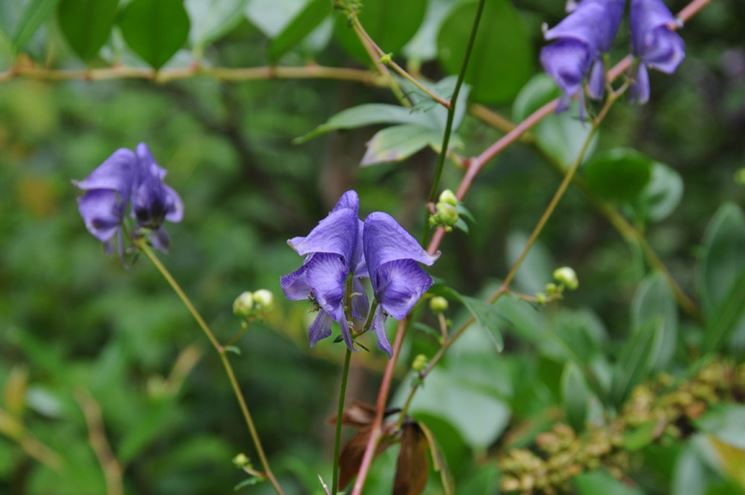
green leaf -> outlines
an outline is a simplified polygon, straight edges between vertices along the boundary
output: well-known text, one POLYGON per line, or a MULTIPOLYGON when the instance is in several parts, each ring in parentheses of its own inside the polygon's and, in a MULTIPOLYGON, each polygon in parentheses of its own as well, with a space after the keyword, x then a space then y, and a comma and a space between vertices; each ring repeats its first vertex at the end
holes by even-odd
MULTIPOLYGON (((478 102, 500 103, 511 101, 530 77, 532 73, 535 56, 527 29, 511 2, 504 0, 487 0, 467 70, 465 80, 472 88, 472 98, 478 102)), ((438 57, 447 73, 456 74, 460 72, 462 64, 477 8, 477 2, 471 1, 453 9, 441 25, 437 40, 438 57)))
MULTIPOLYGON (((360 22, 371 37, 385 53, 397 53, 414 35, 423 21, 427 5, 427 0, 407 0, 403 1, 391 0, 365 0, 359 16, 360 22)), ((336 15, 334 35, 341 46, 352 56, 363 62, 369 62, 369 56, 346 18, 342 15, 336 15)))
POLYGON ((203 47, 225 35, 238 25, 242 19, 242 14, 247 0, 185 0, 185 6, 190 19, 190 27, 189 38, 194 46, 203 47))
POLYGON ((241 351, 239 347, 232 345, 224 347, 224 351, 232 353, 238 356, 241 356, 241 351))
POLYGON ((327 0, 310 0, 303 8, 277 35, 271 42, 269 46, 269 59, 275 61, 305 39, 310 33, 324 21, 331 11, 331 3, 327 0))
POLYGON ((59 0, 31 0, 26 6, 17 24, 12 36, 12 43, 15 51, 20 51, 33 36, 41 25, 51 17, 59 0))
MULTIPOLYGON (((517 273, 515 281, 520 290, 529 294, 533 294, 545 290, 545 284, 552 281, 552 274, 555 264, 552 259, 548 250, 543 244, 538 242, 533 245, 523 263, 517 273)), ((507 254, 506 257, 509 265, 511 266, 516 262, 528 240, 528 235, 522 232, 517 231, 508 233, 506 250, 507 254)))
POLYGON ((656 323, 662 325, 660 346, 656 349, 656 353, 652 358, 652 370, 661 370, 665 368, 673 357, 677 343, 678 321, 677 306, 672 291, 661 274, 655 272, 644 279, 637 290, 632 303, 631 312, 632 331, 638 331, 646 325, 656 323))
POLYGON ((435 127, 431 118, 421 113, 414 113, 409 109, 400 106, 384 104, 365 104, 346 109, 331 117, 328 121, 309 133, 294 140, 294 144, 300 144, 326 133, 338 130, 350 129, 379 124, 410 124, 435 127))
MULTIPOLYGON (((577 118, 577 105, 575 101, 569 110, 561 113, 549 115, 533 128, 533 133, 537 145, 546 156, 564 168, 570 167, 576 160, 588 135, 591 131, 591 126, 577 118)), ((513 119, 517 122, 521 122, 537 109, 560 95, 560 91, 551 78, 543 73, 532 78, 521 90, 513 105, 513 119)), ((590 157, 597 141, 597 132, 585 156, 590 157)))
POLYGON ((642 495, 641 491, 625 484, 612 477, 611 475, 604 471, 595 471, 581 474, 574 479, 574 483, 577 490, 578 495, 642 495))
POLYGON ((407 58, 422 62, 435 59, 437 55, 436 43, 437 35, 441 25, 449 11, 453 8, 453 2, 450 0, 430 0, 427 9, 424 20, 415 35, 406 45, 402 51, 407 58))
POLYGON ((233 489, 234 491, 238 491, 244 488, 255 485, 263 480, 261 480, 261 479, 254 476, 254 477, 247 478, 235 485, 233 489))
POLYGON ((631 201, 639 197, 649 182, 652 174, 653 161, 649 158, 633 149, 623 148, 618 148, 599 153, 591 158, 584 166, 584 175, 591 190, 605 199, 619 201, 631 201))
POLYGON ((576 363, 570 361, 565 365, 561 379, 561 391, 567 422, 577 431, 583 431, 585 424, 591 395, 582 373, 576 363))
POLYGON ((701 417, 695 421, 696 426, 704 432, 715 436, 722 442, 734 447, 745 450, 745 406, 737 404, 719 404, 709 410, 701 417))
POLYGON ((653 321, 638 329, 623 346, 620 351, 620 356, 613 369, 610 399, 617 405, 621 405, 633 388, 648 376, 651 369, 653 360, 656 354, 664 327, 660 321, 653 321))
POLYGON ((654 420, 643 423, 634 429, 624 432, 623 439, 623 449, 630 451, 637 451, 651 444, 655 439, 655 434, 658 429, 658 422, 654 420))
POLYGON ((186 42, 189 34, 190 23, 187 13, 181 0, 133 0, 124 10, 120 16, 119 23, 123 36, 128 46, 152 67, 159 70, 186 42))
POLYGON ((119 0, 61 0, 57 9, 57 17, 60 28, 66 40, 75 53, 84 61, 88 61, 97 56, 98 52, 108 39, 113 27, 119 0))
POLYGON ((652 169, 651 178, 641 193, 641 197, 639 202, 644 211, 644 214, 649 220, 658 222, 668 217, 675 209, 682 199, 684 186, 683 181, 679 174, 673 169, 661 163, 654 163, 652 169))
POLYGON ((274 38, 289 24, 291 20, 297 16, 307 4, 308 0, 248 0, 244 10, 245 16, 269 38, 274 38))
POLYGON ((441 135, 440 131, 427 127, 416 125, 406 124, 385 128, 374 135, 367 145, 367 150, 361 162, 362 167, 383 163, 401 161, 428 146, 436 147, 440 145, 441 135))
POLYGON ((504 344, 500 329, 500 326, 504 324, 497 306, 480 300, 461 295, 460 298, 462 302, 475 319, 479 327, 489 336, 498 353, 502 351, 504 344))

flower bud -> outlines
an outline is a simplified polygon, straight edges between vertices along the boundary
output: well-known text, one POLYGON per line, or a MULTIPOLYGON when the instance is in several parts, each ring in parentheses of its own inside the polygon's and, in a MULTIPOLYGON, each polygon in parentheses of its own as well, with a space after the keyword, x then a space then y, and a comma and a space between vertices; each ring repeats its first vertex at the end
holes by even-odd
POLYGON ((423 371, 426 367, 428 363, 428 358, 423 354, 418 354, 414 359, 411 367, 413 371, 419 372, 423 371))
POLYGON ((457 206, 458 200, 454 193, 450 189, 446 189, 439 195, 439 202, 449 204, 453 206, 457 206))
POLYGON ((238 296, 234 301, 233 306, 233 312, 237 317, 244 318, 248 318, 252 314, 254 306, 254 297, 251 292, 245 291, 238 296))
POLYGON ((235 466, 239 468, 243 468, 249 466, 250 466, 250 459, 243 453, 239 453, 234 457, 232 461, 235 466))
POLYGON ((446 202, 438 202, 436 206, 436 215, 439 219, 439 223, 450 226, 454 225, 458 221, 459 215, 456 206, 446 202))
POLYGON ((448 308, 449 304, 447 300, 443 297, 439 296, 434 296, 430 301, 430 308, 433 312, 438 313, 445 312, 448 308))
POLYGON ((577 276, 575 271, 570 267, 560 267, 554 271, 553 276, 556 281, 563 285, 570 290, 576 290, 579 284, 577 276))
POLYGON ((271 310, 273 306, 273 293, 265 289, 259 289, 253 293, 253 300, 256 304, 258 310, 267 311, 271 310))

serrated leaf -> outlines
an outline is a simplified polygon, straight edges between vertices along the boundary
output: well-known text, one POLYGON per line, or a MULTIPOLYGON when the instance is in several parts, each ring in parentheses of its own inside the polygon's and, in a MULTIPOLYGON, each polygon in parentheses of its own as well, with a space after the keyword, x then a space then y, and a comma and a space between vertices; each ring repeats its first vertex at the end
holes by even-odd
POLYGON ((422 126, 431 126, 435 128, 430 118, 420 113, 412 113, 411 110, 400 106, 384 104, 365 104, 346 109, 331 117, 328 121, 306 135, 297 138, 292 142, 299 144, 329 132, 350 129, 379 124, 412 124, 422 126))
POLYGON ((643 280, 636 293, 632 302, 631 315, 632 329, 637 330, 652 322, 658 321, 662 326, 661 341, 656 353, 652 358, 652 370, 661 370, 665 368, 672 358, 677 344, 678 324, 677 306, 672 291, 660 273, 654 273, 643 280))
POLYGON ((22 50, 26 44, 36 32, 40 26, 52 16, 59 0, 31 0, 26 6, 13 32, 12 39, 13 48, 17 51, 22 50))
POLYGON ((367 145, 367 150, 361 161, 361 166, 369 166, 384 163, 400 161, 429 146, 436 147, 440 145, 441 135, 440 131, 432 128, 419 125, 406 124, 386 128, 376 133, 367 145))
POLYGON ((479 327, 488 334, 497 351, 501 352, 504 344, 500 328, 504 323, 502 317, 500 316, 498 307, 480 300, 461 295, 460 298, 462 302, 475 319, 479 327))
POLYGON ((640 197, 644 189, 650 181, 654 162, 650 158, 635 150, 627 148, 616 148, 596 154, 584 165, 583 173, 591 190, 605 199, 616 201, 632 201, 640 197))
MULTIPOLYGON (((505 0, 490 0, 485 4, 480 27, 478 31, 465 77, 465 81, 472 87, 472 99, 479 102, 500 103, 510 101, 530 77, 535 59, 531 41, 527 29, 512 3, 505 0)), ((451 11, 441 25, 437 39, 438 59, 448 73, 455 74, 460 72, 462 64, 477 8, 477 2, 471 1, 460 4, 451 11)))
POLYGON ((187 40, 189 33, 190 23, 188 15, 181 0, 133 0, 123 11, 118 22, 123 36, 128 46, 154 69, 159 69, 182 47, 187 40))
POLYGON ((327 0, 310 0, 302 9, 274 38, 269 45, 269 58, 274 61, 278 60, 282 56, 302 41, 327 18, 331 11, 331 3, 327 0))
POLYGON ((118 6, 119 0, 61 0, 57 9, 57 17, 60 28, 67 42, 74 52, 84 61, 88 61, 96 57, 99 51, 108 39, 113 27, 118 6))

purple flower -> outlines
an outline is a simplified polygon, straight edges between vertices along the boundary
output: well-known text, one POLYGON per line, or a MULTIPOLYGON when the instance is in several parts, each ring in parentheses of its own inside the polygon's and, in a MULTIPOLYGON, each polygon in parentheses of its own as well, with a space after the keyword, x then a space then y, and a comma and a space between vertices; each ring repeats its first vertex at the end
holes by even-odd
POLYGON ((403 319, 432 284, 432 279, 418 264, 432 265, 437 258, 428 254, 411 235, 388 214, 380 212, 370 213, 364 223, 363 238, 363 250, 374 294, 379 305, 374 316, 373 324, 379 347, 390 355, 391 347, 385 332, 384 320, 387 314, 397 319, 403 319))
POLYGON ((649 98, 650 87, 647 69, 652 68, 668 74, 673 73, 685 57, 685 47, 684 42, 680 36, 670 28, 670 24, 675 24, 676 20, 662 0, 631 0, 630 20, 632 39, 632 51, 640 60, 635 80, 630 90, 632 99, 640 103, 646 103, 649 98))
POLYGON ((582 83, 589 74, 588 95, 594 99, 601 99, 604 93, 605 83, 605 69, 602 55, 608 51, 617 32, 624 11, 624 0, 582 0, 567 17, 556 26, 545 33, 545 40, 554 42, 542 49, 540 58, 544 69, 556 82, 563 92, 557 111, 562 111, 568 108, 571 99, 577 94, 582 100, 582 83))
POLYGON ((112 250, 114 238, 119 238, 120 253, 122 248, 121 230, 127 210, 131 205, 137 228, 152 231, 151 241, 155 247, 164 250, 168 248, 168 236, 161 227, 164 220, 179 222, 183 216, 183 203, 175 191, 164 184, 165 170, 158 166, 145 144, 140 143, 135 152, 123 148, 116 151, 82 181, 72 181, 84 193, 78 200, 80 213, 89 232, 103 242, 108 251, 112 250))
POLYGON ((353 341, 347 316, 360 320, 366 317, 368 309, 368 301, 360 281, 367 273, 362 254, 362 222, 358 219, 359 201, 356 191, 347 191, 340 199, 334 208, 307 236, 290 239, 287 243, 299 254, 306 257, 303 266, 296 271, 281 277, 280 285, 287 298, 291 300, 310 299, 316 303, 319 309, 319 313, 309 329, 309 339, 311 347, 331 334, 331 326, 334 320, 340 325, 342 336, 347 346, 353 350, 353 341), (351 285, 351 315, 345 314, 345 298, 348 280, 351 285))

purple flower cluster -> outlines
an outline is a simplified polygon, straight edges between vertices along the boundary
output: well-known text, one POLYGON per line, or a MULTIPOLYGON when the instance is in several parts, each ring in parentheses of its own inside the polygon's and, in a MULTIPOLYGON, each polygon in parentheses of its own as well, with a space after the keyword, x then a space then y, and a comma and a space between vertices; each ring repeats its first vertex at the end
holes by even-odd
MULTIPOLYGON (((560 111, 567 109, 572 98, 578 96, 582 107, 582 83, 588 78, 588 96, 598 100, 603 98, 606 79, 603 57, 609 50, 616 35, 623 16, 625 0, 581 0, 563 21, 545 33, 545 39, 553 42, 542 49, 541 62, 545 70, 556 82, 563 92, 558 109, 560 111)), ((669 27, 676 21, 662 0, 631 0, 630 22, 633 54, 639 59, 639 64, 631 90, 632 99, 644 104, 649 98, 649 82, 647 68, 653 68, 666 73, 673 73, 685 56, 684 42, 681 37, 669 27)))
POLYGON ((183 204, 177 193, 163 182, 167 172, 158 165, 147 147, 144 143, 139 143, 134 151, 124 148, 118 149, 87 177, 80 181, 72 181, 84 193, 78 200, 80 213, 89 232, 103 243, 109 253, 113 248, 114 239, 118 237, 120 254, 122 250, 121 230, 127 211, 131 208, 131 214, 138 230, 150 231, 152 245, 163 251, 167 250, 169 243, 167 233, 161 228, 163 221, 180 222, 183 216, 183 204))
POLYGON ((308 330, 311 346, 330 335, 332 323, 336 321, 341 329, 341 334, 348 348, 354 350, 353 330, 361 331, 365 321, 370 317, 379 347, 390 355, 391 347, 385 332, 385 316, 389 315, 402 320, 432 284, 432 279, 418 264, 432 265, 437 258, 428 254, 409 233, 388 214, 380 212, 371 213, 364 222, 359 219, 359 200, 356 191, 347 191, 339 200, 331 212, 307 236, 290 239, 287 243, 300 255, 305 257, 304 263, 298 270, 282 277, 279 284, 289 300, 311 299, 320 311, 308 330), (364 278, 369 278, 376 304, 375 314, 370 315, 370 304, 362 283, 364 278))

